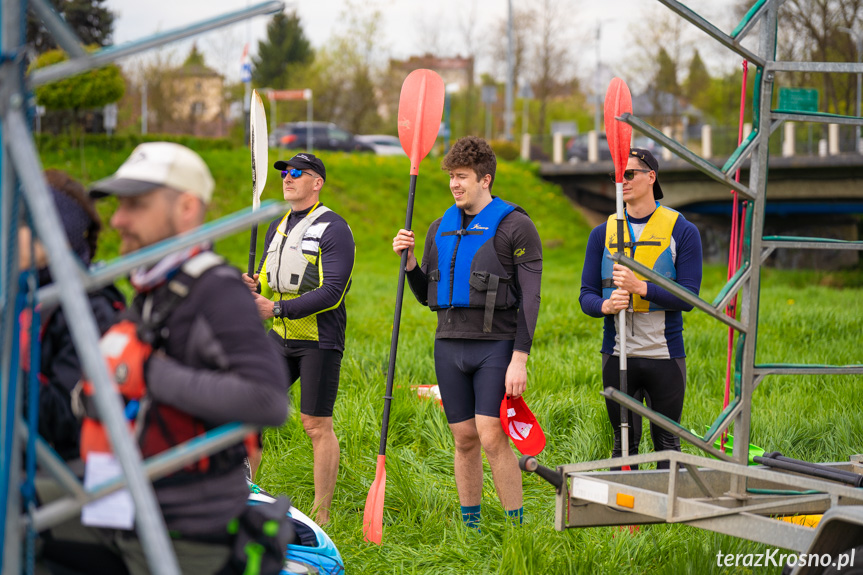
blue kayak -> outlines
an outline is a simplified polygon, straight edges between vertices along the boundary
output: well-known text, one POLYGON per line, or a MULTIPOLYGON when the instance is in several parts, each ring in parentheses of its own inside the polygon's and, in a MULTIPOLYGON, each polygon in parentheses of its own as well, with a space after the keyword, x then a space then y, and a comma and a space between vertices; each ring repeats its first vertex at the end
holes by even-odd
MULTIPOLYGON (((280 575, 305 574, 340 575, 345 573, 344 563, 335 545, 328 535, 312 520, 300 511, 292 506, 287 514, 293 525, 297 539, 295 543, 287 545, 284 565, 280 575)), ((276 499, 255 484, 250 483, 249 505, 264 505, 273 503, 276 499)))

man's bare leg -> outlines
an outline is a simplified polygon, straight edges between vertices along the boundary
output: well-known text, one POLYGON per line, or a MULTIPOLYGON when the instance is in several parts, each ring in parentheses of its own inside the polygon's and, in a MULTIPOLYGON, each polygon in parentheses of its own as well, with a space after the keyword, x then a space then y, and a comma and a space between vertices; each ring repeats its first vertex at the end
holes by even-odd
POLYGON ((329 521, 331 505, 338 473, 340 450, 338 440, 334 432, 332 417, 319 417, 300 414, 303 426, 312 443, 314 458, 314 475, 315 495, 313 512, 316 523, 323 525, 329 521))
POLYGON ((498 496, 505 511, 516 511, 523 507, 522 479, 516 456, 501 426, 499 418, 476 415, 476 427, 482 447, 485 451, 492 473, 498 496))
POLYGON ((483 472, 480 440, 474 418, 466 421, 450 425, 455 441, 455 449, 454 464, 455 478, 460 504, 466 507, 478 506, 481 502, 482 492, 483 472))

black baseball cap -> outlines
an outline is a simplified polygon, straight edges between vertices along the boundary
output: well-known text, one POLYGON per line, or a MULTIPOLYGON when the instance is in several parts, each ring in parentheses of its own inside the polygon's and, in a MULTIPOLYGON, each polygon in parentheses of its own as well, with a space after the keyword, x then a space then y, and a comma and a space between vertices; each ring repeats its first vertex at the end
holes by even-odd
POLYGON ((275 162, 273 166, 278 170, 286 170, 289 166, 295 168, 302 170, 308 169, 318 173, 325 182, 326 178, 326 170, 323 162, 312 153, 303 152, 298 154, 286 161, 280 160, 275 162))
POLYGON ((653 187, 654 199, 658 200, 664 197, 658 178, 658 162, 651 152, 642 148, 631 148, 630 155, 638 158, 646 163, 650 169, 656 173, 656 178, 653 187))

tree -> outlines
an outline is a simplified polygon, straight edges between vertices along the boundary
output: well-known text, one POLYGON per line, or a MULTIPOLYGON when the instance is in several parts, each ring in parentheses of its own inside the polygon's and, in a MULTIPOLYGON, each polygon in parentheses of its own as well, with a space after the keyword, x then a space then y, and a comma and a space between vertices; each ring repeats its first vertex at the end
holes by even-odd
POLYGON ((304 32, 298 15, 294 12, 287 14, 281 12, 273 17, 267 28, 267 39, 259 41, 257 55, 252 58, 252 80, 256 86, 281 89, 287 87, 291 74, 292 69, 308 64, 313 60, 314 53, 310 43, 304 32))
POLYGON ((710 75, 697 49, 696 49, 691 60, 689 68, 688 76, 685 83, 685 95, 693 105, 699 108, 703 108, 702 103, 707 91, 710 89, 711 79, 710 75))
MULTIPOLYGON (((101 47, 111 45, 114 22, 114 13, 104 6, 106 0, 49 0, 55 9, 65 20, 68 25, 85 46, 95 45, 101 47)), ((27 43, 32 45, 37 54, 41 54, 58 47, 52 36, 36 17, 31 12, 28 16, 26 35, 27 43)))
POLYGON ((664 47, 660 47, 657 57, 658 68, 654 77, 653 85, 657 91, 677 95, 681 92, 677 80, 677 65, 671 58, 664 47))
POLYGON ((547 112, 549 101, 571 83, 566 77, 566 66, 570 59, 570 40, 566 37, 567 21, 565 7, 560 0, 541 0, 538 13, 533 16, 537 23, 538 39, 533 47, 532 61, 529 66, 533 71, 533 86, 535 95, 540 103, 538 123, 540 133, 545 133, 547 112))
POLYGON ((189 54, 181 66, 185 67, 194 66, 204 67, 206 66, 203 54, 199 51, 197 47, 197 43, 193 43, 192 48, 189 54))
MULTIPOLYGON (((35 91, 37 102, 50 110, 73 110, 76 114, 84 109, 101 107, 119 100, 125 92, 125 83, 118 66, 112 64, 101 68, 90 70, 69 78, 37 87, 35 91)), ((34 69, 59 63, 68 59, 67 55, 61 50, 57 49, 43 53, 33 64, 34 69)))
POLYGON ((317 54, 314 63, 307 72, 299 77, 304 83, 303 87, 312 88, 315 100, 314 105, 316 116, 334 122, 355 133, 370 133, 381 130, 382 121, 378 112, 378 81, 383 75, 376 57, 382 52, 379 46, 381 12, 376 9, 370 10, 348 1, 341 20, 345 23, 345 30, 331 37, 328 46, 317 54))
MULTIPOLYGON (((525 71, 526 64, 529 58, 530 40, 534 33, 534 13, 527 9, 513 7, 513 75, 516 80, 526 80, 528 75, 525 71)), ((506 73, 508 48, 508 23, 505 16, 497 23, 493 37, 492 44, 495 72, 500 77, 504 77, 506 73)))
MULTIPOLYGON (((789 60, 816 61, 834 61, 857 62, 856 48, 849 35, 838 28, 858 28, 863 17, 863 0, 790 0, 782 5, 779 15, 781 23, 779 34, 780 57, 789 60)), ((853 115, 855 98, 856 81, 853 74, 784 74, 778 77, 779 82, 797 86, 811 86, 820 84, 822 88, 822 111, 853 115)))

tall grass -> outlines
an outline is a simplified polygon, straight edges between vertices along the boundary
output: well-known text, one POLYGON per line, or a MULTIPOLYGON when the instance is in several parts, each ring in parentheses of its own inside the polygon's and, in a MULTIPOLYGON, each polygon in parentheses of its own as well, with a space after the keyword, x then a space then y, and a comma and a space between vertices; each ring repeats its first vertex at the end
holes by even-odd
MULTIPOLYGON (((637 532, 612 528, 575 529, 560 533, 553 530, 553 488, 534 475, 525 475, 525 525, 507 527, 486 464, 481 534, 462 527, 452 470, 452 440, 443 413, 434 402, 419 398, 411 386, 436 382, 432 360, 434 315, 406 294, 388 440, 384 546, 377 547, 362 540, 362 513, 368 489, 374 477, 398 268, 390 240, 404 222, 409 170, 406 160, 362 155, 324 154, 329 178, 321 200, 348 219, 357 243, 357 261, 348 301, 347 343, 334 419, 342 454, 331 524, 327 527, 352 573, 616 573, 698 574, 717 572, 716 553, 764 551, 761 545, 681 525, 644 526, 637 532)), ((557 188, 538 179, 535 167, 519 163, 500 164, 493 192, 524 207, 536 222, 545 250, 541 313, 529 365, 528 400, 546 432, 549 443, 539 459, 548 466, 607 457, 611 449, 611 432, 601 395, 600 354, 601 322, 581 314, 577 299, 588 225, 557 188)), ((838 274, 768 270, 763 274, 757 359, 759 363, 862 363, 863 306, 860 269, 838 274)), ((863 377, 783 376, 764 379, 753 397, 752 442, 809 461, 843 460, 863 450, 863 377)), ((688 380, 682 423, 702 432, 722 411, 727 329, 695 310, 685 315, 688 380)), ((309 511, 313 500, 312 450, 295 409, 283 428, 267 430, 260 482, 270 492, 288 494, 299 508, 309 511)), ((211 150, 202 152, 218 184, 211 217, 246 207, 249 202, 249 158, 246 150, 211 150)), ((414 220, 421 250, 427 226, 451 204, 446 177, 435 160, 425 160, 419 173, 414 220)), ((113 171, 130 150, 85 150, 92 181, 113 171)), ((241 269, 247 261, 248 235, 240 234, 218 242, 217 248, 241 269)), ((725 271, 717 267, 706 267, 702 296, 710 302, 724 284, 725 271)), ((59 150, 43 154, 44 165, 76 172, 79 156, 59 150)), ((280 181, 273 170, 263 199, 280 197, 280 181)), ((107 232, 100 253, 103 258, 116 254, 116 237, 107 232)), ((642 451, 650 449, 649 433, 643 433, 642 451)), ((746 573, 750 570, 722 568, 722 573, 746 573)), ((298 405, 298 385, 293 388, 294 405, 298 405)), ((102 209, 106 217, 112 207, 109 201, 102 209)), ((683 445, 686 452, 699 453, 694 447, 683 445)))

